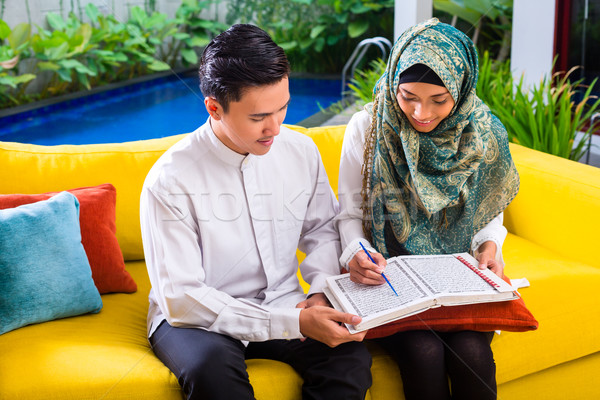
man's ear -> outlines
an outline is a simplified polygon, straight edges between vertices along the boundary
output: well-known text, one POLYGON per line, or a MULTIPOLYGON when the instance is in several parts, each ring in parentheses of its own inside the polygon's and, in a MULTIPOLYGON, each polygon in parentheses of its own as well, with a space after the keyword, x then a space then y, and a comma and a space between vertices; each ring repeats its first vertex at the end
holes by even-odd
POLYGON ((217 100, 211 97, 205 97, 204 103, 207 111, 211 117, 215 120, 220 120, 223 114, 223 110, 221 106, 217 101, 217 100))

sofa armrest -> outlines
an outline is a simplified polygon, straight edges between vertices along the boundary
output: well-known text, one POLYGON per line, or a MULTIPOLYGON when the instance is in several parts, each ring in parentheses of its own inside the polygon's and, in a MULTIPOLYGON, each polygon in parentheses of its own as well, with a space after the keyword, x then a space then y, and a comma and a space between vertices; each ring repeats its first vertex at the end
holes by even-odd
POLYGON ((505 211, 505 224, 509 232, 575 260, 600 268, 600 259, 594 251, 600 238, 600 169, 530 149, 511 143, 510 149, 518 171, 521 183, 519 193, 505 211))

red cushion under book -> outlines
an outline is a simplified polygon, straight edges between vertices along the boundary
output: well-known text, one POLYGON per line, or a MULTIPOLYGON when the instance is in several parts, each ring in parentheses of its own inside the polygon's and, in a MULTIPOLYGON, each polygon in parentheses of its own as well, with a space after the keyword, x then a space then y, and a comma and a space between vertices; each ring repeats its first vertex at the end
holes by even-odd
MULTIPOLYGON (((371 329, 367 333, 366 338, 378 338, 388 336, 401 331, 418 330, 431 330, 446 332, 467 330, 480 331, 492 331, 499 330, 520 332, 538 329, 538 322, 527 308, 521 297, 517 299, 508 301, 451 306, 444 306, 427 310, 421 313, 411 316, 371 329)), ((509 278, 503 277, 508 282, 509 278)))
MULTIPOLYGON (((104 184, 98 186, 73 189, 68 191, 77 197, 80 203, 80 226, 82 238, 82 242, 92 270, 92 277, 99 293, 122 292, 130 293, 137 291, 137 286, 130 274, 126 271, 123 256, 116 237, 116 188, 110 184, 104 184)), ((16 194, 0 195, 0 209, 7 209, 48 199, 58 192, 39 194, 16 194)))

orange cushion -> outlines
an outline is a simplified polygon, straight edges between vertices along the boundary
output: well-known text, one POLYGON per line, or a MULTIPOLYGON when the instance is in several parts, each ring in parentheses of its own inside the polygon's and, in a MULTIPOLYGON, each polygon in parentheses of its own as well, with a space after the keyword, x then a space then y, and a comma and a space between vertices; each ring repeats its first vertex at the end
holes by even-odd
MULTIPOLYGON (((137 286, 130 274, 126 271, 123 256, 116 237, 115 211, 116 205, 116 190, 112 184, 105 184, 97 186, 73 189, 68 191, 77 197, 80 203, 80 226, 83 245, 91 267, 93 280, 100 293, 121 292, 131 293, 137 291, 137 286)), ((22 205, 45 200, 53 196, 56 192, 40 194, 18 194, 0 195, 0 209, 13 208, 22 205)))
MULTIPOLYGON (((371 329, 367 333, 366 338, 378 338, 388 336, 401 331, 418 330, 433 330, 443 332, 447 332, 468 330, 485 332, 499 330, 520 332, 538 329, 538 322, 527 308, 521 297, 517 299, 508 301, 451 306, 443 306, 427 310, 421 313, 414 315, 371 329)), ((509 281, 505 275, 504 280, 509 281)))

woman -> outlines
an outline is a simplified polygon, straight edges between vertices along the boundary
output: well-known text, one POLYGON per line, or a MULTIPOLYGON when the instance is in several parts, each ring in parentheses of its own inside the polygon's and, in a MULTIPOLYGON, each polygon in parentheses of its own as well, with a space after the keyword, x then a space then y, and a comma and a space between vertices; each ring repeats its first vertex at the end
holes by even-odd
MULTIPOLYGON (((407 254, 444 254, 471 251, 478 260, 480 268, 491 268, 499 277, 503 275, 502 245, 507 232, 502 223, 503 211, 518 192, 519 180, 509 151, 506 129, 475 94, 478 71, 477 52, 471 40, 455 28, 433 19, 408 29, 396 42, 384 73, 374 89, 374 101, 352 117, 346 131, 340 168, 339 193, 341 212, 337 222, 344 250, 340 261, 350 272, 353 281, 372 285, 384 283, 381 273, 386 265, 385 258, 407 254), (360 245, 361 241, 370 249, 377 264, 370 262, 360 245)), ((439 332, 422 330, 397 333, 379 341, 395 357, 401 370, 406 399, 472 398, 477 399, 496 398, 495 366, 490 344, 494 332, 439 332)))

